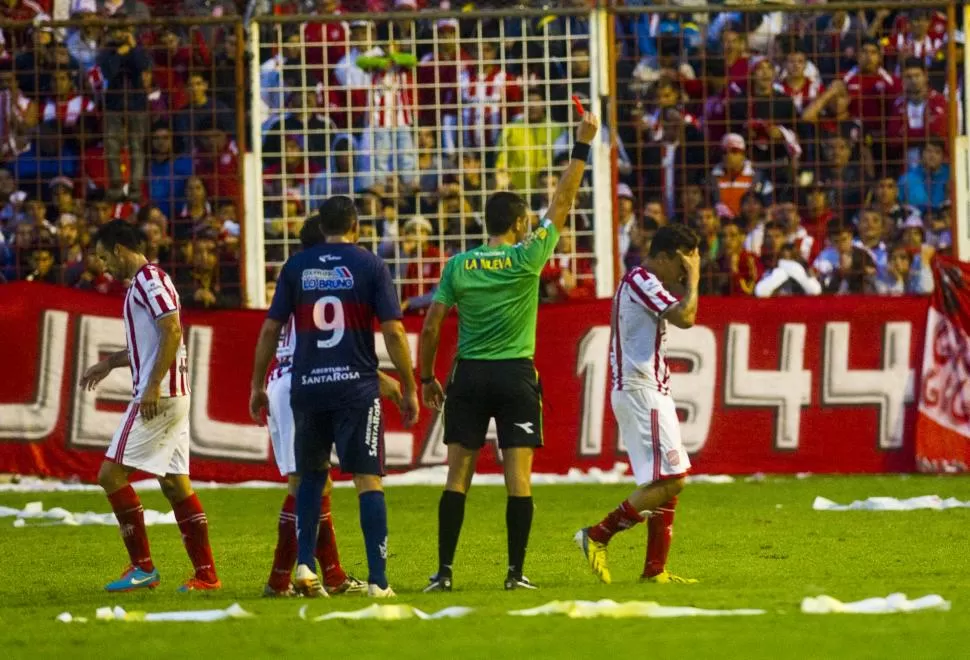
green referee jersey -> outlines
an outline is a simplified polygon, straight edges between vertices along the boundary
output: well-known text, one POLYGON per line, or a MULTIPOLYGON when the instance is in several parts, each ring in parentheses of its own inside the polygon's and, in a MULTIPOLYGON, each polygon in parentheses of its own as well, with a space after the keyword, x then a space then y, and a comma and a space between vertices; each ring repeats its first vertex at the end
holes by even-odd
POLYGON ((518 244, 493 247, 485 245, 452 257, 445 266, 433 301, 449 306, 458 306, 459 324, 458 359, 497 360, 534 358, 540 273, 553 253, 559 238, 559 231, 550 220, 544 219, 534 233, 518 244))

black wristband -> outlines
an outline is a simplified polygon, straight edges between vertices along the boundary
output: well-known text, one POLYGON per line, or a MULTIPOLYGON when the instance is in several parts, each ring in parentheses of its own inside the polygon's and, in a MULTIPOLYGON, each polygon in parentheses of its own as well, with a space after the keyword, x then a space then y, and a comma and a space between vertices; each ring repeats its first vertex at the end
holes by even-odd
POLYGON ((435 382, 436 378, 432 376, 428 378, 421 378, 420 381, 422 385, 429 385, 435 382))
POLYGON ((573 145, 571 155, 571 159, 587 162, 591 147, 589 144, 578 142, 573 145))

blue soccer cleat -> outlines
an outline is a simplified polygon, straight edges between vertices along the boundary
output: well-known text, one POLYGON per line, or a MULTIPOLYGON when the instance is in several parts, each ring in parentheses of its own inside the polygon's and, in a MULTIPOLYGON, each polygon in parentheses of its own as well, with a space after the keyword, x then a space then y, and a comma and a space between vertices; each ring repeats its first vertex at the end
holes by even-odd
POLYGON ((151 589, 156 587, 160 582, 160 576, 158 570, 154 569, 150 572, 145 571, 140 568, 132 566, 128 568, 122 576, 117 580, 112 582, 105 586, 105 590, 109 592, 128 592, 140 589, 151 589))

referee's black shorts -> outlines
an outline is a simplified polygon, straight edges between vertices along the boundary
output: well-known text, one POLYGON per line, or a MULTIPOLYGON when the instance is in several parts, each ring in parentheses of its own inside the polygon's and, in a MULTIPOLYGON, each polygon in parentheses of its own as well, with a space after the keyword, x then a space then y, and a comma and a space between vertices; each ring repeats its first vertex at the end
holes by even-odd
POLYGON ((457 444, 469 450, 478 450, 484 446, 490 419, 495 418, 499 444, 502 449, 522 447, 536 448, 543 446, 542 421, 542 391, 538 374, 531 359, 491 360, 460 360, 456 363, 447 387, 444 411, 444 443, 457 444))

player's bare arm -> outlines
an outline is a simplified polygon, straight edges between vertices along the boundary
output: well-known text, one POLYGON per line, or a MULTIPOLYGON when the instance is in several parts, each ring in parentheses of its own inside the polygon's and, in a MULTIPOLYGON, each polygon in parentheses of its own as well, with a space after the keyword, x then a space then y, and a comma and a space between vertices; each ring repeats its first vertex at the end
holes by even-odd
POLYGON ((381 329, 390 358, 402 380, 403 390, 403 395, 400 407, 404 421, 405 426, 409 427, 417 422, 419 410, 413 367, 410 355, 410 349, 403 324, 398 319, 381 323, 381 329))
MULTIPOLYGON (((582 181, 586 166, 585 159, 572 158, 564 171, 550 204, 546 216, 560 231, 565 225, 582 181)), ((589 146, 595 137, 599 128, 599 119, 594 113, 586 112, 576 131, 576 142, 589 146)))
POLYGON ((156 322, 159 332, 159 349, 157 358, 151 369, 149 380, 145 391, 142 395, 140 403, 140 411, 144 418, 149 421, 154 418, 157 414, 162 379, 168 376, 169 371, 176 358, 181 345, 182 335, 179 313, 172 313, 159 318, 156 322))
POLYGON ((259 424, 264 424, 266 411, 268 411, 269 403, 265 386, 267 370, 274 356, 283 324, 273 319, 266 318, 260 332, 255 351, 251 381, 250 412, 252 419, 259 424))
POLYGON ((449 310, 448 306, 439 302, 434 302, 427 311, 420 339, 419 362, 419 369, 422 382, 422 398, 425 406, 438 411, 442 410, 444 399, 444 393, 441 384, 434 376, 436 356, 440 338, 440 331, 441 325, 449 310))
POLYGON ((693 326, 696 320, 698 305, 698 292, 700 273, 700 262, 699 253, 696 249, 689 254, 678 253, 682 262, 686 278, 686 293, 679 302, 669 308, 664 317, 672 324, 679 328, 687 329, 693 326))
POLYGON ((113 353, 106 358, 86 369, 79 382, 80 387, 92 392, 100 382, 109 375, 113 369, 130 365, 128 350, 124 349, 113 353))
POLYGON ((401 411, 404 399, 400 382, 382 371, 378 371, 380 396, 389 400, 401 411))

